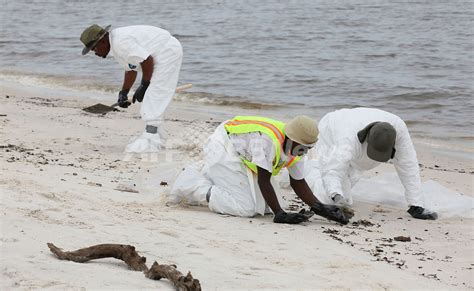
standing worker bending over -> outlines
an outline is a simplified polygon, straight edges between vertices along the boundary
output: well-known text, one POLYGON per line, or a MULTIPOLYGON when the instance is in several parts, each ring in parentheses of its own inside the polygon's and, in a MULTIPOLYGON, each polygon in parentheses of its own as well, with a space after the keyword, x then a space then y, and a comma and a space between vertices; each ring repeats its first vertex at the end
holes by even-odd
POLYGON ((120 107, 125 108, 132 104, 128 101, 128 94, 137 76, 137 70, 142 70, 142 79, 132 98, 132 103, 143 101, 140 112, 142 118, 146 123, 145 132, 126 147, 126 152, 157 152, 164 143, 163 138, 158 130, 163 120, 163 114, 173 97, 177 83, 183 55, 181 45, 177 39, 170 35, 168 31, 152 26, 140 25, 123 27, 114 29, 109 32, 110 26, 103 28, 95 24, 84 30, 80 38, 85 47, 81 53, 85 56, 91 49, 99 57, 106 58, 109 54, 113 56, 125 70, 125 74, 122 89, 119 94, 118 103, 120 107))

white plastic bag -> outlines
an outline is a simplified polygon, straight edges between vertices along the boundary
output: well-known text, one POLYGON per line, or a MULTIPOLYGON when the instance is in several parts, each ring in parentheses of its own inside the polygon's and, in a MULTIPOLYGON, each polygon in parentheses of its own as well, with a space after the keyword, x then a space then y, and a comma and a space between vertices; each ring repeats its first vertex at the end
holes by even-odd
MULTIPOLYGON (((409 209, 404 194, 405 190, 396 173, 392 172, 369 178, 362 178, 355 186, 352 190, 352 194, 355 201, 359 201, 390 206, 396 208, 409 209)), ((460 217, 469 218, 474 218, 474 198, 449 189, 438 183, 432 180, 422 182, 422 190, 424 194, 425 208, 439 213, 440 218, 460 217)))

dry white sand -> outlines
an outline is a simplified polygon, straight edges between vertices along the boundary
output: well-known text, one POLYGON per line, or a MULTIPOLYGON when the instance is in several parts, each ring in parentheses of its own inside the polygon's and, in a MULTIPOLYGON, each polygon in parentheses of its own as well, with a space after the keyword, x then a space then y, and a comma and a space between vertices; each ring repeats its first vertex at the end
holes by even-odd
MULTIPOLYGON (((182 272, 191 271, 194 277, 199 279, 204 290, 255 289, 309 290, 316 289, 474 289, 473 273, 474 259, 473 244, 474 232, 472 219, 455 218, 426 221, 412 219, 404 210, 355 202, 356 215, 352 221, 369 221, 374 225, 352 224, 341 226, 317 217, 302 225, 291 226, 272 223, 272 217, 242 218, 218 215, 203 207, 165 206, 162 196, 170 186, 160 186, 161 178, 156 178, 157 167, 178 167, 199 158, 202 143, 219 121, 237 114, 260 113, 259 110, 205 106, 174 102, 167 113, 166 130, 170 136, 169 148, 159 156, 127 156, 122 152, 129 139, 142 131, 143 126, 138 113, 138 106, 101 116, 85 113, 79 109, 98 101, 81 98, 73 98, 49 92, 43 96, 31 88, 15 89, 3 85, 0 96, 0 147, 1 236, 0 240, 1 262, 0 289, 19 289, 148 289, 173 290, 168 280, 154 281, 145 278, 142 273, 128 270, 123 262, 111 259, 98 260, 83 264, 58 260, 49 251, 45 243, 51 242, 68 251, 103 243, 133 244, 140 254, 147 257, 149 267, 154 260, 164 264, 175 263, 182 272), (393 241, 393 236, 410 236, 411 242, 393 241), (134 188, 138 193, 124 192, 116 189, 127 186, 134 188)), ((473 196, 472 161, 441 156, 423 148, 419 154, 423 179, 433 179, 451 189, 473 196)), ((389 164, 379 168, 371 174, 393 171, 389 164)))

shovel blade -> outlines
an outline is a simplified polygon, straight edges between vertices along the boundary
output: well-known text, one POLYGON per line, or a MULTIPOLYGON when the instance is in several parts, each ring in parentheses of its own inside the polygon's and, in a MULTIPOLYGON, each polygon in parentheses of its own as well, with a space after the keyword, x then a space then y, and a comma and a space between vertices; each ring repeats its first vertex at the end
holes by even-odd
MULTIPOLYGON (((119 105, 116 103, 111 106, 106 105, 99 103, 96 104, 82 109, 83 110, 90 113, 99 114, 105 114, 109 112, 116 111, 121 111, 115 108, 119 105)), ((175 92, 178 93, 187 90, 187 89, 192 88, 192 84, 187 84, 180 86, 176 87, 176 88, 175 92)))
POLYGON ((99 103, 96 104, 82 109, 83 110, 90 113, 99 114, 103 114, 114 111, 120 111, 114 107, 106 105, 99 103))

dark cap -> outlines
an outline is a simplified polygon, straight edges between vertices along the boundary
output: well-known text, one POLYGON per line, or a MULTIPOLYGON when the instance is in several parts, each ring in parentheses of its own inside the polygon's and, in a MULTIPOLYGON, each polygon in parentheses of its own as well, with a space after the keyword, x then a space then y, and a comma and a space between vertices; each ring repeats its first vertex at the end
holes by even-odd
POLYGON ((367 154, 370 159, 381 162, 387 162, 391 158, 394 151, 394 147, 396 138, 396 131, 392 125, 386 122, 373 122, 365 127, 363 130, 359 131, 358 136, 359 140, 361 143, 366 139, 368 144, 367 149, 367 154))
POLYGON ((82 55, 86 55, 89 51, 95 47, 102 37, 104 37, 109 30, 111 26, 112 25, 109 25, 104 28, 103 28, 96 24, 94 24, 89 27, 85 29, 81 35, 80 39, 81 41, 85 46, 85 47, 82 51, 82 55))

